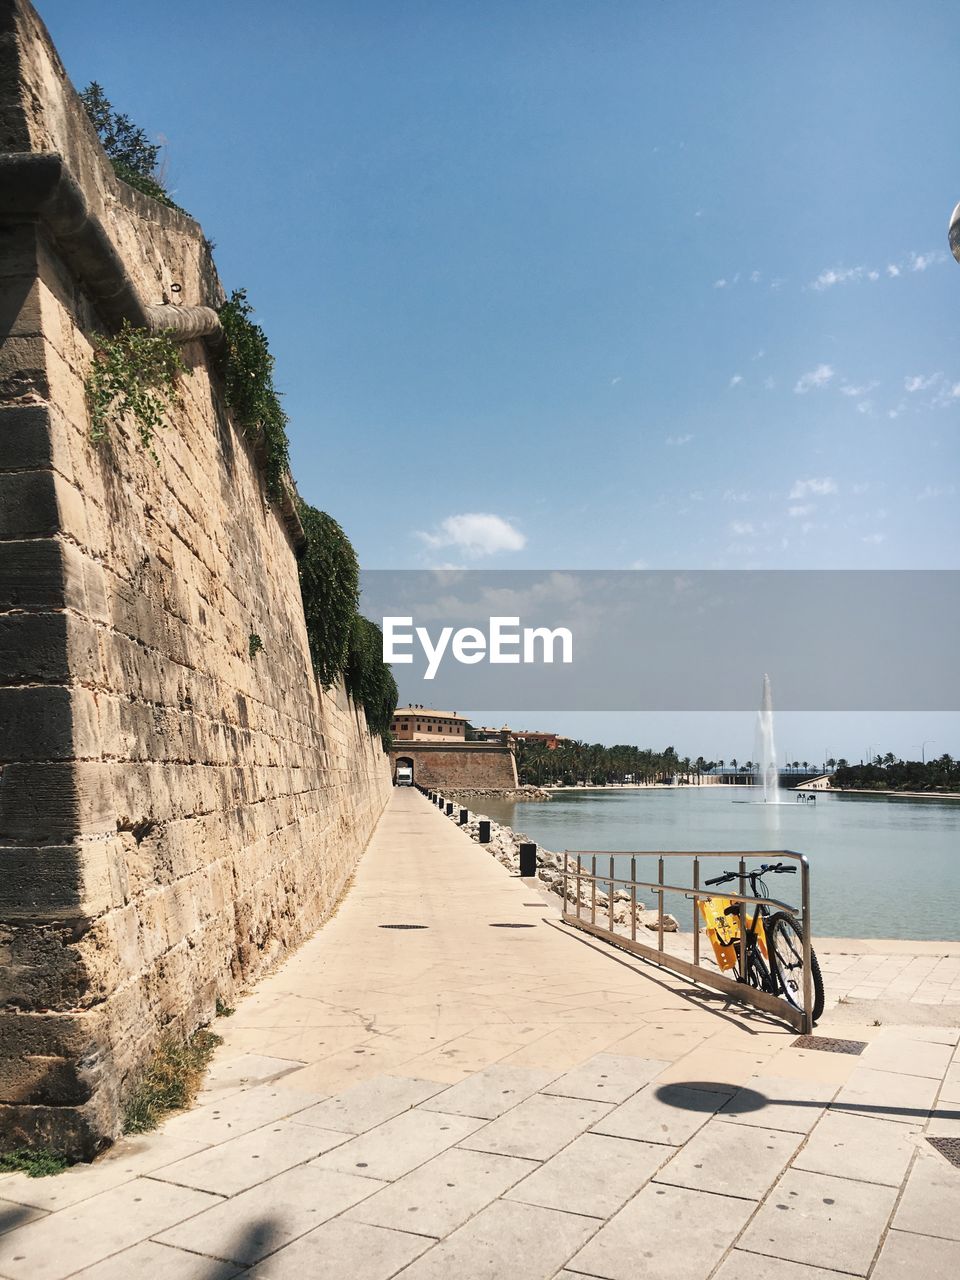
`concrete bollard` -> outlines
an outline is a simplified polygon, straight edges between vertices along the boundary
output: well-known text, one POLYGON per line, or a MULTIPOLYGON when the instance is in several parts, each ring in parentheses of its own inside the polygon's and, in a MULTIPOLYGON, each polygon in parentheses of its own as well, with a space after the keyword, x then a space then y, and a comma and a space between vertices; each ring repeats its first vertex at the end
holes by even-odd
POLYGON ((519 852, 520 868, 519 873, 521 877, 535 877, 537 873, 537 862, 536 858, 537 844, 524 842, 519 844, 519 852))
POLYGON ((478 839, 479 843, 490 843, 491 825, 490 820, 482 820, 479 822, 478 839))
POLYGON ((463 826, 467 824, 468 820, 468 810, 462 807, 459 812, 459 825, 463 826))
POLYGON ((443 795, 438 795, 436 804, 438 808, 442 809, 445 803, 443 795))
POLYGON ((453 812, 454 806, 452 801, 447 801, 445 808, 445 812, 447 816, 452 816, 453 812))

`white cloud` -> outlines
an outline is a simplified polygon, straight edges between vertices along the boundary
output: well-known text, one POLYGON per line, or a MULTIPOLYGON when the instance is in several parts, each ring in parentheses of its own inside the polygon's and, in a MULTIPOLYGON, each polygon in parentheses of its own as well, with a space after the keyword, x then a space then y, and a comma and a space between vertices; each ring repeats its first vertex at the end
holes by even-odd
POLYGON ((925 375, 909 376, 905 378, 904 383, 905 390, 909 393, 914 393, 927 390, 934 386, 942 377, 942 373, 936 373, 929 375, 925 375))
POLYGON ((868 384, 857 385, 845 383, 839 388, 842 394, 849 397, 859 398, 865 395, 879 384, 875 381, 868 384))
POLYGON ((867 492, 871 487, 869 482, 858 482, 853 484, 852 491, 855 495, 861 495, 867 492))
POLYGON ((826 496, 835 494, 839 491, 836 482, 830 477, 796 480, 788 496, 792 500, 802 500, 811 496, 826 496))
POLYGON ((947 256, 945 252, 935 250, 926 253, 920 254, 912 252, 910 256, 910 269, 915 272, 922 272, 927 270, 930 266, 945 261, 947 256))
POLYGON ((681 435, 671 435, 665 438, 665 445, 678 447, 686 445, 691 442, 694 437, 692 433, 688 433, 681 435))
POLYGON ((722 494, 722 500, 726 502, 741 503, 747 502, 751 500, 753 495, 749 491, 728 489, 722 494))
POLYGON ((765 349, 760 349, 750 358, 754 361, 764 358, 765 354, 765 349))
POLYGON ((611 381, 610 385, 614 386, 622 381, 622 376, 615 376, 611 381))
POLYGON ((733 388, 743 382, 743 378, 741 374, 736 374, 731 377, 729 384, 729 388, 733 388))
POLYGON ((838 284, 861 280, 865 274, 865 268, 861 266, 850 268, 839 267, 823 270, 812 283, 810 287, 817 291, 824 291, 838 284))
POLYGON ((873 409, 873 402, 868 399, 864 399, 857 402, 857 411, 862 414, 870 414, 873 409))
POLYGON ((834 378, 834 369, 829 365, 824 363, 819 365, 813 370, 806 373, 800 377, 794 388, 795 394, 804 394, 813 389, 820 389, 828 384, 834 378))
POLYGON ((761 273, 757 270, 751 271, 750 280, 753 283, 759 283, 761 279, 761 273))
POLYGON ((917 501, 924 501, 944 497, 953 497, 956 491, 956 486, 952 484, 942 486, 938 485, 928 485, 917 494, 917 501))
POLYGON ((886 535, 879 533, 875 533, 862 537, 861 540, 864 544, 871 545, 881 545, 886 539, 886 535))
POLYGON ((446 517, 433 532, 419 532, 418 536, 431 548, 455 547, 467 556, 474 558, 506 551, 520 551, 526 544, 526 537, 507 521, 497 515, 486 513, 465 513, 446 517))
POLYGON ((755 528, 752 523, 745 521, 733 521, 730 525, 730 530, 733 535, 737 537, 744 537, 753 536, 755 532, 755 528))
POLYGON ((814 504, 801 504, 790 506, 788 510, 788 515, 793 518, 797 518, 811 514, 815 509, 814 504))
POLYGON ((773 390, 776 385, 775 379, 771 376, 764 379, 763 386, 765 390, 773 390))
POLYGON ((715 281, 713 287, 716 289, 721 289, 726 287, 728 282, 725 278, 720 278, 715 281))
POLYGON ((886 268, 887 274, 890 278, 897 278, 901 273, 900 267, 895 264, 888 264, 886 268))

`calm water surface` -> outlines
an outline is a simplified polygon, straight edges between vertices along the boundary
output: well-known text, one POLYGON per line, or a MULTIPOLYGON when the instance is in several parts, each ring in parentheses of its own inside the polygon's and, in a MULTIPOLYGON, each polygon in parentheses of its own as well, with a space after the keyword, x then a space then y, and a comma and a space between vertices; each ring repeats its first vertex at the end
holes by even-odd
MULTIPOLYGON (((960 801, 910 800, 884 797, 818 796, 816 804, 799 804, 790 792, 784 804, 773 806, 742 802, 755 795, 755 788, 711 787, 697 788, 561 792, 548 802, 518 803, 475 798, 467 803, 551 850, 791 850, 808 855, 811 865, 813 932, 825 936, 960 940, 960 801)), ((796 904, 799 900, 799 875, 769 877, 770 894, 796 904)), ((687 931, 691 926, 691 903, 678 895, 666 904, 687 931)), ((656 880, 656 861, 638 863, 638 878, 656 880)), ((679 884, 690 883, 690 864, 683 860, 679 884)), ((703 877, 728 869, 720 860, 713 871, 702 870, 703 877)), ((617 874, 626 874, 629 863, 617 867, 617 874)))

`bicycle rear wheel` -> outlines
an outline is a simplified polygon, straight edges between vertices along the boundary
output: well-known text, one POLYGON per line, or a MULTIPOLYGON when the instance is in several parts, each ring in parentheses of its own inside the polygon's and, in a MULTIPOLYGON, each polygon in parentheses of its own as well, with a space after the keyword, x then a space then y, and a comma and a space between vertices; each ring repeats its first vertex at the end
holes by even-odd
MULTIPOLYGON (((804 1007, 803 978, 803 943, 802 934, 795 918, 782 912, 775 915, 765 924, 771 965, 778 993, 797 1009, 802 1011, 804 1007)), ((816 953, 811 949, 811 973, 813 989, 813 1001, 812 1018, 815 1023, 822 1014, 824 1006, 824 985, 816 953)))

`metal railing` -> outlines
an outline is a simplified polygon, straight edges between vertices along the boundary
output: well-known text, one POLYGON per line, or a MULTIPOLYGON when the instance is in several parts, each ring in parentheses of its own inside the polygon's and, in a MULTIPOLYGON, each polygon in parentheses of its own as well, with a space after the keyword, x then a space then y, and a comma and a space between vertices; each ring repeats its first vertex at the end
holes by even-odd
MULTIPOLYGON (((563 858, 563 917, 564 922, 745 1003, 780 1016, 805 1035, 813 1031, 813 995, 811 949, 809 863, 804 855, 791 851, 643 851, 627 852, 566 850, 563 858), (715 897, 720 892, 732 903, 761 905, 787 913, 796 919, 802 935, 803 977, 803 1010, 797 1009, 784 998, 742 983, 700 963, 700 932, 699 901, 715 897), (768 862, 791 860, 799 864, 801 875, 801 905, 799 909, 777 899, 747 894, 747 859, 768 862), (693 962, 664 950, 664 894, 680 893, 693 902, 693 962), (700 865, 701 859, 739 859, 739 894, 701 888, 700 865), (637 889, 652 890, 657 894, 657 947, 637 941, 637 889), (665 859, 693 859, 692 885, 667 884, 664 878, 665 859), (629 892, 630 912, 629 937, 615 930, 616 889, 621 886, 629 892), (658 877, 656 881, 638 881, 636 863, 638 857, 658 858, 658 877), (597 885, 609 884, 607 927, 597 921, 597 885), (630 857, 630 877, 615 875, 615 860, 630 857), (598 859, 609 859, 608 870, 598 872, 598 859), (589 904, 582 902, 584 884, 588 887, 589 904)), ((739 929, 740 974, 747 973, 747 928, 739 929)))

